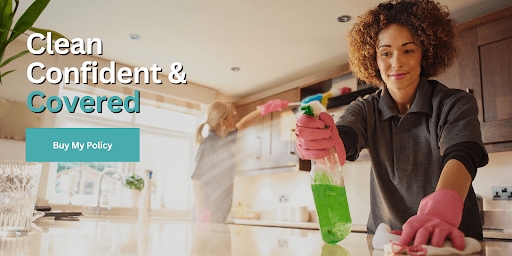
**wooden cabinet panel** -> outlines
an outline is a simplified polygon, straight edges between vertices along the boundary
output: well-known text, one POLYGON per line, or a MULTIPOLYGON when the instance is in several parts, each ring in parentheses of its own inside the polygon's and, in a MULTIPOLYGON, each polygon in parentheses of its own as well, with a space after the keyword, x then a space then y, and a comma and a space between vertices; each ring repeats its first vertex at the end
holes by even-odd
POLYGON ((481 65, 482 79, 484 122, 500 120, 512 119, 512 38, 485 45, 480 47, 481 65))
MULTIPOLYGON (((460 25, 460 27, 470 27, 464 30, 458 30, 457 40, 459 49, 459 57, 454 64, 446 73, 435 78, 449 87, 461 89, 469 92, 476 98, 479 110, 479 118, 481 125, 483 142, 489 152, 512 151, 512 16, 512 7, 502 10, 507 16, 503 19, 473 26, 460 25)), ((478 20, 486 21, 488 18, 484 16, 478 20)))
POLYGON ((481 76, 479 62, 480 64, 480 58, 478 52, 478 42, 476 29, 471 29, 471 30, 462 32, 458 35, 459 47, 460 47, 458 63, 459 71, 458 75, 460 83, 458 87, 447 86, 464 90, 471 93, 476 98, 478 107, 480 111, 479 116, 480 123, 483 123, 483 119, 482 108, 483 110, 482 101, 481 76))
POLYGON ((512 17, 509 18, 493 22, 477 27, 478 45, 483 45, 491 43, 508 38, 512 37, 512 17))
POLYGON ((481 71, 481 93, 482 106, 481 111, 482 119, 482 131, 483 141, 485 145, 497 144, 501 144, 500 147, 488 147, 489 152, 500 151, 512 151, 512 62, 512 16, 505 19, 487 24, 476 28, 478 36, 479 48, 472 53, 478 52, 480 60, 479 66, 481 71))
MULTIPOLYGON (((508 142, 512 142, 512 38, 511 38, 480 46, 480 51, 482 78, 483 110, 484 121, 482 125, 482 130, 484 143, 508 142)), ((512 24, 512 20, 508 21, 512 24)))
POLYGON ((262 100, 257 100, 259 101, 252 102, 244 105, 238 106, 236 107, 237 113, 238 118, 239 120, 251 112, 255 110, 258 105, 261 105, 262 100))

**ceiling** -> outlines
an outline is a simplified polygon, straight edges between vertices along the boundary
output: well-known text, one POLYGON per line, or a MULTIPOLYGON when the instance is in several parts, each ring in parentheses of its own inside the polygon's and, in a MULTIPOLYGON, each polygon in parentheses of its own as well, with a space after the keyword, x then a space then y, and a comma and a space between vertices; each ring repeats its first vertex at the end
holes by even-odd
MULTIPOLYGON (((181 62, 187 81, 214 89, 235 99, 291 82, 310 75, 348 62, 345 36, 359 14, 383 1, 367 0, 327 0, 319 1, 289 0, 267 1, 229 0, 89 0, 85 1, 71 0, 52 0, 34 26, 58 31, 68 38, 100 38, 103 43, 103 55, 98 57, 137 67, 151 67, 154 63, 163 68, 162 74, 169 74, 171 62, 181 62), (336 21, 340 15, 349 15, 353 18, 347 24, 336 21), (140 35, 140 40, 130 40, 128 34, 140 35), (240 67, 238 72, 231 71, 231 67, 240 67)), ((512 5, 512 0, 439 0, 440 4, 447 5, 457 23, 512 5)), ((21 0, 17 17, 34 1, 21 0)))

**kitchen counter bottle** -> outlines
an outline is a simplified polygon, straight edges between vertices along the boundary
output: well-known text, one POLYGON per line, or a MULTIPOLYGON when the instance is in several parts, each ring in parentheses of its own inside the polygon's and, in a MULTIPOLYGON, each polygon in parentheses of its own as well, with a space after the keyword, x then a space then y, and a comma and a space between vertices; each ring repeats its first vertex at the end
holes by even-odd
MULTIPOLYGON (((344 239, 351 231, 352 225, 341 167, 334 147, 330 149, 330 154, 322 159, 313 159, 310 174, 312 191, 317 212, 322 238, 326 243, 334 244, 344 239)), ((317 101, 313 101, 301 108, 305 112, 302 114, 307 114, 318 118, 319 112, 325 112, 325 108, 317 101)))
POLYGON ((152 171, 150 170, 146 170, 145 173, 146 175, 144 179, 144 186, 141 197, 139 208, 138 220, 141 221, 145 221, 149 220, 149 214, 151 202, 151 186, 152 182, 151 181, 152 171))

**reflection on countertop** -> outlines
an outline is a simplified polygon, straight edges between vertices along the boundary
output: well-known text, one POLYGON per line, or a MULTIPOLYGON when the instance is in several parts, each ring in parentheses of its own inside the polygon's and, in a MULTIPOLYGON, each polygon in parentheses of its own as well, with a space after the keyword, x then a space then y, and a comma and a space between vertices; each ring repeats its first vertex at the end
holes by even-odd
MULTIPOLYGON (((297 228, 310 229, 319 230, 319 223, 315 222, 295 222, 268 220, 252 220, 236 219, 232 219, 235 224, 258 226, 278 227, 297 228)), ((352 225, 352 232, 365 233, 367 230, 365 225, 352 225)))
MULTIPOLYGON (((152 218, 149 222, 138 222, 136 218, 83 218, 79 221, 58 221, 42 218, 34 222, 42 231, 32 233, 27 237, 10 239, 6 238, 0 238, 0 255, 46 256, 75 255, 116 255, 120 256, 131 255, 246 255, 262 256, 281 255, 317 256, 332 252, 336 255, 370 256, 383 255, 383 251, 371 249, 371 235, 360 233, 352 233, 335 246, 325 246, 319 230, 253 226, 230 224, 201 224, 188 221, 152 218)), ((512 242, 495 240, 483 242, 484 250, 477 255, 508 255, 512 248, 512 242)))

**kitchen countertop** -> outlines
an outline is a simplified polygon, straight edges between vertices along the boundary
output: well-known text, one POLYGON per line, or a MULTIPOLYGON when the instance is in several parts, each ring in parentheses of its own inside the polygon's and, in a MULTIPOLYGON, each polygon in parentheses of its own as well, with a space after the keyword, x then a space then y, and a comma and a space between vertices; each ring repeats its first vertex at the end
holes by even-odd
MULTIPOLYGON (((319 224, 311 222, 292 222, 282 221, 260 220, 253 220, 237 219, 233 219, 233 222, 236 224, 257 226, 280 227, 295 228, 310 229, 319 230, 319 224)), ((484 229, 483 234, 484 238, 505 239, 512 240, 512 230, 494 229, 484 229)), ((352 232, 366 233, 367 230, 365 225, 352 225, 352 232)))
MULTIPOLYGON (((0 255, 46 256, 75 255, 115 255, 119 256, 132 255, 242 255, 260 255, 264 256, 277 255, 284 255, 317 256, 322 255, 322 247, 325 245, 318 230, 241 225, 233 224, 201 224, 183 220, 163 219, 152 218, 149 222, 140 222, 135 218, 118 218, 114 217, 94 218, 82 217, 80 221, 56 221, 51 218, 40 218, 33 223, 41 229, 25 237, 17 238, 0 238, 0 255)), ((352 233, 334 247, 341 253, 335 255, 371 256, 384 255, 383 251, 372 249, 371 244, 372 235, 368 235, 364 233, 352 233)), ((512 242, 500 240, 487 240, 482 243, 484 249, 478 254, 472 255, 490 255, 495 256, 508 255, 512 249, 512 242)))

